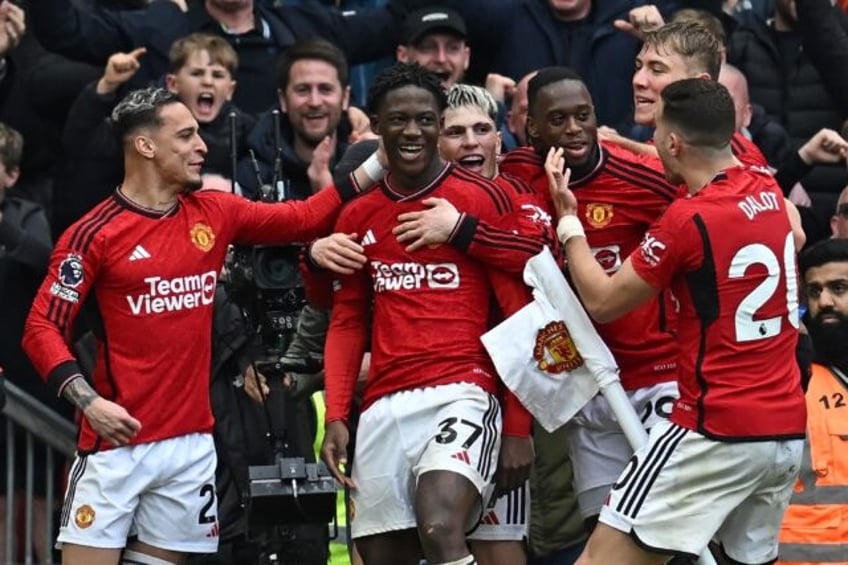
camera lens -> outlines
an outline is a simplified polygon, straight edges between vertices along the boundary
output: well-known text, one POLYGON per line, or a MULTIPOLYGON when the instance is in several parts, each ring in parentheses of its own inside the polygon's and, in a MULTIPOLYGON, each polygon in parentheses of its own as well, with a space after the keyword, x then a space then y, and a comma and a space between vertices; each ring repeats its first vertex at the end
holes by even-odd
POLYGON ((302 286, 300 274, 298 270, 298 258, 299 252, 297 247, 270 247, 259 247, 255 248, 254 265, 254 272, 256 287, 264 289, 288 289, 302 286))

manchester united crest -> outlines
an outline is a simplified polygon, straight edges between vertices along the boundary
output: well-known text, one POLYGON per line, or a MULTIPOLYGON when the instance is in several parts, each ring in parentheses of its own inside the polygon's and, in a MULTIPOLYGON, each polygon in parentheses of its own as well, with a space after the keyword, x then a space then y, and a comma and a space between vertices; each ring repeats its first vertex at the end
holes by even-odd
POLYGON ((198 222, 190 229, 190 237, 192 242, 200 249, 205 252, 207 252, 213 248, 215 241, 215 235, 211 227, 204 223, 198 222))
POLYGON ((560 373, 564 371, 572 371, 583 365, 584 360, 577 350, 563 321, 556 321, 548 324, 537 333, 536 341, 533 352, 534 359, 536 359, 538 368, 543 371, 550 373, 560 373))
POLYGON ((603 203, 587 203, 585 214, 586 219, 591 226, 597 228, 602 228, 608 225, 614 216, 613 204, 603 203))
POLYGON ((93 524, 95 517, 95 511, 91 506, 86 504, 79 507, 76 512, 75 517, 75 522, 78 527, 82 529, 85 529, 89 527, 93 524))

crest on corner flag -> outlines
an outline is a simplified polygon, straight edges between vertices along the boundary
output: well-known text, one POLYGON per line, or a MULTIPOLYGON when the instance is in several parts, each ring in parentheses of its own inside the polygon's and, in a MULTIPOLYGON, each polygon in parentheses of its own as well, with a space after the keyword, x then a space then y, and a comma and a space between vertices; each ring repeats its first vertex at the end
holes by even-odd
POLYGON ((601 339, 582 306, 561 272, 549 250, 545 248, 542 252, 530 259, 525 267, 524 280, 533 290, 534 300, 481 337, 484 344, 502 380, 543 427, 550 432, 562 426, 578 412, 604 387, 618 381, 618 367, 610 351, 601 339))

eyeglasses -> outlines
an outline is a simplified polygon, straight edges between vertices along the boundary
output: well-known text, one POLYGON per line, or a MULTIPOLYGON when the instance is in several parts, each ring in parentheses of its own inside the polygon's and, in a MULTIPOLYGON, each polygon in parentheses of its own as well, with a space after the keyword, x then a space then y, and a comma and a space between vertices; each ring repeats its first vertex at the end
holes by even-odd
POLYGON ((838 205, 837 209, 836 214, 842 217, 843 218, 848 219, 848 202, 846 202, 838 205))

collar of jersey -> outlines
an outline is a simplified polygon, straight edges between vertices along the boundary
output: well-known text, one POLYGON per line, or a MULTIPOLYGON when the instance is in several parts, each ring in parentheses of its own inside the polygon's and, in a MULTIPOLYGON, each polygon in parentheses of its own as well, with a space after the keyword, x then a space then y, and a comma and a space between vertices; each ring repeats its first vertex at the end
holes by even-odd
POLYGON ((395 189, 392 186, 392 178, 391 174, 387 175, 382 184, 382 189, 385 195, 392 200, 400 202, 407 201, 416 200, 424 197, 440 185, 443 180, 452 169, 452 164, 446 162, 443 168, 429 184, 412 193, 405 193, 395 189))
POLYGON ((167 210, 157 210, 146 207, 134 202, 127 197, 120 191, 120 187, 117 187, 113 195, 114 200, 122 207, 130 211, 150 218, 157 219, 168 217, 173 215, 179 209, 180 203, 180 199, 177 200, 172 207, 167 210))

